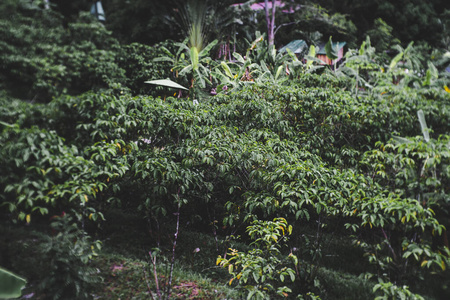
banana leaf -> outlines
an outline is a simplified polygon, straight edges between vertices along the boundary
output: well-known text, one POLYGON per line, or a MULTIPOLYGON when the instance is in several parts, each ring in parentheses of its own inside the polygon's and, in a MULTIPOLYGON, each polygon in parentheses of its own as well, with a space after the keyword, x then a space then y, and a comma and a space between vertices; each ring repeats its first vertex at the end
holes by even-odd
POLYGON ((397 54, 392 60, 389 66, 389 71, 392 71, 393 69, 402 58, 404 53, 402 52, 401 52, 397 54))
POLYGON ((26 280, 2 268, 0 268, 0 299, 3 299, 16 298, 21 296, 21 291, 24 286, 25 286, 26 282, 26 280))
POLYGON ((191 63, 193 70, 197 70, 198 68, 199 60, 199 56, 198 49, 195 47, 191 47, 190 49, 190 53, 191 63))
POLYGON ((338 58, 338 48, 334 46, 333 45, 332 38, 330 37, 328 42, 326 43, 325 48, 326 55, 329 59, 334 60, 338 58))
POLYGON ((430 140, 429 134, 429 130, 427 126, 423 111, 421 108, 417 113, 418 117, 421 127, 424 138, 426 142, 429 142, 430 140))

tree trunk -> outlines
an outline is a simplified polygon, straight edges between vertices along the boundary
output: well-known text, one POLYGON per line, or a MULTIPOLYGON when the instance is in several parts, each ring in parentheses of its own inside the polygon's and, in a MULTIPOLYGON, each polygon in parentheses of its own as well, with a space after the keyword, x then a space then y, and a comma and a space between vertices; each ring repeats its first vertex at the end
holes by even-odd
POLYGON ((269 49, 274 43, 275 20, 276 4, 276 0, 272 0, 272 7, 270 12, 269 7, 269 0, 265 0, 265 16, 267 25, 267 29, 268 39, 269 49))

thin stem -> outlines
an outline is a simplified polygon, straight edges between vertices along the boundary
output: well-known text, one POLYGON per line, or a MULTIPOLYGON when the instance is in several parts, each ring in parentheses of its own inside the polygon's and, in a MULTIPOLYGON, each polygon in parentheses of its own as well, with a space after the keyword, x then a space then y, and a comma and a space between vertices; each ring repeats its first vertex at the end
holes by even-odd
POLYGON ((176 231, 174 235, 173 249, 172 253, 172 257, 170 271, 169 279, 167 287, 167 292, 166 299, 170 299, 171 287, 172 283, 173 271, 175 260, 175 254, 177 242, 177 239, 179 231, 180 213, 180 202, 178 202, 178 206, 176 216, 177 216, 176 231))
POLYGON ((381 228, 381 230, 384 236, 388 246, 391 251, 393 255, 394 259, 397 259, 397 256, 389 241, 389 239, 383 228, 381 228))
POLYGON ((146 270, 145 272, 145 268, 143 265, 143 270, 145 279, 149 293, 152 300, 156 300, 155 299, 151 290, 148 278, 147 277, 146 270))
MULTIPOLYGON (((159 283, 156 266, 156 256, 153 256, 150 250, 149 253, 150 257, 153 267, 153 273, 155 281, 156 289, 157 294, 159 299, 162 300, 161 292, 159 287, 159 283)), ((153 294, 152 297, 153 299, 153 294)), ((150 291, 150 288, 149 289, 150 291)))

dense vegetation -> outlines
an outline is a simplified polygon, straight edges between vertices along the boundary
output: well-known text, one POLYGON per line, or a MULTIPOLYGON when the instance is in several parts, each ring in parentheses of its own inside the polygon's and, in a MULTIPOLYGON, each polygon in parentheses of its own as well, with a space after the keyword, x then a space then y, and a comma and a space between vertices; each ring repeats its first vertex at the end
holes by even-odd
MULTIPOLYGON (((72 13, 83 1, 71 1, 71 9, 56 0, 48 10, 43 1, 9 1, 0 4, 0 266, 28 279, 24 294, 35 299, 215 299, 448 299, 450 295, 450 252, 449 248, 450 206, 450 73, 445 71, 450 62, 448 31, 412 42, 411 32, 397 32, 374 14, 375 28, 368 28, 369 37, 354 39, 341 65, 324 66, 314 56, 314 45, 301 60, 290 52, 282 54, 268 44, 264 29, 250 22, 246 11, 241 11, 240 22, 226 19, 211 26, 217 40, 192 39, 194 29, 184 31, 192 38, 179 42, 155 36, 143 41, 139 16, 129 24, 136 36, 123 35, 130 29, 117 27, 136 10, 150 4, 139 1, 116 13, 117 18, 103 25, 86 12, 72 13), (230 41, 225 34, 231 28, 242 33, 231 59, 218 55, 230 41), (187 87, 189 91, 145 84, 144 81, 168 78, 187 87)), ((320 34, 343 38, 352 36, 355 28, 336 6, 329 5, 330 14, 316 4, 304 12, 301 32, 292 30, 311 42, 320 34)), ((188 26, 200 11, 211 17, 210 7, 192 6, 184 11, 188 26)), ((150 25, 161 26, 156 15, 148 19, 150 25)), ((395 7, 388 0, 378 10, 382 11, 395 7)), ((164 13, 171 14, 169 6, 157 4, 164 13)), ((103 2, 119 7, 120 0, 103 2)), ((336 57, 331 45, 326 55, 336 57)), ((280 40, 290 35, 279 32, 280 40)), ((179 40, 180 32, 169 37, 179 40)))

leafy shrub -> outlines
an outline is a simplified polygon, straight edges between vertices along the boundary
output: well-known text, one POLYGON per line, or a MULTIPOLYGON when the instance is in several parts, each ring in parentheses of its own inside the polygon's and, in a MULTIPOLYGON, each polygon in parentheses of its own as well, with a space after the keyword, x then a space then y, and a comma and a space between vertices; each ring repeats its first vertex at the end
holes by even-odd
POLYGON ((25 99, 31 99, 41 102, 49 102, 51 98, 65 93, 76 94, 95 88, 104 88, 123 81, 124 73, 115 62, 116 53, 114 49, 118 47, 117 42, 105 28, 88 14, 81 14, 77 22, 69 24, 68 29, 64 28, 62 17, 54 11, 42 9, 37 7, 31 8, 17 4, 10 16, 0 19, 0 30, 1 34, 0 47, 1 75, 7 89, 15 96, 25 99))
POLYGON ((61 216, 56 216, 50 226, 54 232, 55 236, 41 235, 40 238, 42 239, 37 249, 42 270, 42 277, 38 286, 40 292, 45 298, 54 299, 66 299, 70 298, 85 299, 91 299, 90 293, 94 284, 101 282, 97 274, 97 270, 89 266, 89 262, 96 256, 101 247, 100 241, 91 242, 89 236, 81 230, 71 216, 67 214, 61 216))
POLYGON ((252 225, 246 228, 250 237, 253 241, 250 245, 254 248, 246 253, 232 249, 227 254, 231 258, 219 257, 216 264, 228 268, 229 273, 234 277, 230 281, 230 286, 235 278, 239 281, 238 286, 244 289, 248 299, 270 299, 275 295, 283 297, 287 297, 292 290, 286 286, 282 286, 285 280, 295 281, 296 274, 293 269, 286 266, 290 263, 297 264, 297 257, 291 253, 285 258, 281 252, 281 248, 287 237, 292 231, 292 227, 287 225, 286 219, 281 218, 277 218, 272 221, 254 221, 252 225))
POLYGON ((0 260, 12 270, 26 278, 28 282, 21 294, 29 296, 34 296, 38 299, 90 299, 95 284, 99 284, 101 280, 97 271, 92 264, 100 252, 102 244, 98 241, 93 241, 83 229, 84 223, 78 214, 71 211, 50 217, 35 218, 32 225, 15 224, 7 223, 4 218, 0 225, 1 236, 0 241, 1 252, 0 260))
MULTIPOLYGON (((11 82, 40 94, 46 102, 51 95, 58 96, 45 105, 19 102, 10 98, 11 90, 2 93, 0 113, 0 163, 4 172, 0 178, 2 213, 9 220, 21 220, 31 225, 37 224, 38 215, 52 214, 71 209, 89 225, 89 220, 102 219, 102 211, 114 207, 133 212, 133 218, 145 219, 152 232, 152 244, 169 241, 160 238, 165 230, 173 230, 173 212, 186 227, 196 228, 203 233, 212 229, 215 235, 238 236, 247 227, 253 235, 254 249, 231 252, 226 259, 248 295, 281 296, 290 290, 306 298, 319 297, 306 292, 315 291, 322 297, 332 296, 339 288, 323 288, 327 282, 337 283, 320 268, 329 266, 324 250, 331 245, 325 234, 352 237, 371 263, 384 281, 414 287, 435 271, 442 279, 449 264, 448 249, 442 239, 448 219, 448 94, 433 66, 415 59, 411 48, 404 49, 390 62, 377 58, 367 43, 358 51, 352 51, 344 67, 335 73, 324 71, 322 75, 296 73, 293 80, 286 80, 283 58, 272 52, 255 50, 251 57, 257 62, 260 79, 241 84, 241 77, 246 71, 245 62, 234 69, 231 77, 240 88, 233 91, 225 89, 215 97, 205 98, 199 103, 183 98, 131 95, 124 84, 129 85, 136 94, 146 92, 140 82, 167 73, 166 65, 152 63, 161 50, 136 44, 120 47, 99 24, 83 18, 62 30, 60 17, 39 10, 22 15, 16 21, 6 18, 0 27, 4 34, 2 58, 8 68, 11 82), (391 135, 416 136, 420 127, 414 115, 421 108, 436 137, 425 143, 421 138, 404 138, 405 143, 395 143, 391 135), (278 242, 286 238, 287 222, 292 225, 294 233, 289 241, 290 249, 296 249, 297 263, 290 261, 278 242), (30 56, 12 55, 20 46, 30 47, 30 56), (34 28, 32 18, 28 15, 50 20, 34 28), (409 75, 398 65, 401 57, 413 72, 409 75), (44 36, 50 22, 55 22, 55 30, 44 36), (43 42, 34 44, 28 36, 42 38, 43 42), (92 88, 98 90, 78 94, 92 88), (289 283, 292 273, 296 280, 289 283)), ((406 295, 408 289, 385 285, 406 295)))
MULTIPOLYGON (((81 149, 69 144, 53 130, 40 129, 36 124, 26 124, 34 119, 26 119, 27 113, 34 114, 34 109, 18 115, 19 122, 13 126, 7 126, 0 135, 0 142, 5 146, 1 148, 1 157, 0 162, 5 173, 0 179, 0 187, 5 192, 1 195, 2 207, 20 219, 30 222, 31 214, 47 214, 53 211, 59 212, 71 208, 93 220, 102 219, 102 213, 96 209, 105 204, 101 201, 96 203, 97 198, 107 201, 108 197, 104 192, 110 180, 126 172, 127 166, 120 162, 113 163, 109 160, 118 153, 118 143, 92 143, 81 149)), ((11 110, 5 109, 6 121, 11 110)), ((49 117, 43 109, 40 116, 49 117)), ((11 106, 4 106, 12 109, 16 107, 13 101, 11 106)), ((120 154, 116 157, 120 160, 124 157, 120 154)), ((37 115, 35 121, 40 122, 37 115)))
POLYGON ((375 300, 394 299, 398 298, 402 299, 415 300, 421 300, 425 299, 421 296, 417 294, 412 293, 407 286, 400 287, 390 282, 384 282, 380 279, 379 283, 374 286, 373 291, 381 293, 383 295, 375 297, 375 300))

